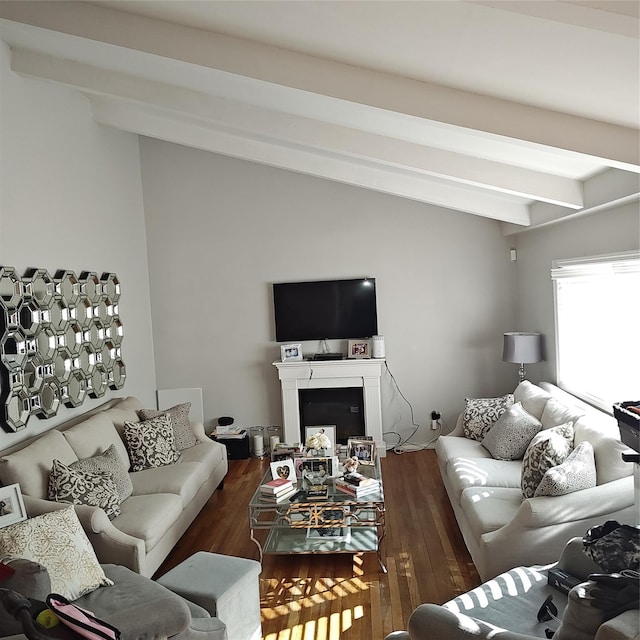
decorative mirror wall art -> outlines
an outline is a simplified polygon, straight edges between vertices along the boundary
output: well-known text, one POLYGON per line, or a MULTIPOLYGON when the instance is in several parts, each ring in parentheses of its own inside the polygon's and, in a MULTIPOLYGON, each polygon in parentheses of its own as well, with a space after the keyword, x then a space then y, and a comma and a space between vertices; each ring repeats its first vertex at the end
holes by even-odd
POLYGON ((100 278, 95 272, 82 271, 78 277, 72 270, 58 270, 52 278, 46 269, 30 268, 20 278, 14 267, 0 267, 0 424, 6 431, 13 432, 24 429, 31 415, 44 419, 55 416, 61 404, 70 407, 80 406, 87 396, 95 398, 103 396, 108 388, 118 390, 125 384, 126 370, 121 351, 123 328, 119 313, 120 283, 115 273, 103 273, 100 278))

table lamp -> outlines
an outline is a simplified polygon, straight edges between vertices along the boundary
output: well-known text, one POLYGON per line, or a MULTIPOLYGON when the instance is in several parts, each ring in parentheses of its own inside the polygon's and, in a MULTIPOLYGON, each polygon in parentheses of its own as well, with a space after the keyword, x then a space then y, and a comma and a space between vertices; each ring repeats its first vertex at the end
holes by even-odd
POLYGON ((518 373, 520 383, 525 379, 525 373, 524 364, 540 362, 542 360, 541 343, 541 334, 537 333, 515 332, 509 332, 504 334, 503 351, 502 360, 506 362, 518 363, 520 365, 518 373))

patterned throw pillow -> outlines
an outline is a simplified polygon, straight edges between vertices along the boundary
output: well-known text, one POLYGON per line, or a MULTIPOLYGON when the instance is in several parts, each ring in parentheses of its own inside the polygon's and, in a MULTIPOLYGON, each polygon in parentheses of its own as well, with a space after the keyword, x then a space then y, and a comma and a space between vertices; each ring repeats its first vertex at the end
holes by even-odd
POLYGON ((89 458, 81 459, 69 465, 71 469, 82 471, 98 472, 102 471, 110 473, 112 476, 118 493, 119 503, 121 503, 131 495, 133 490, 133 485, 125 462, 121 460, 113 443, 102 453, 89 458))
POLYGON ((180 404, 176 405, 167 410, 161 411, 149 409, 142 409, 137 412, 141 420, 144 421, 157 417, 163 414, 168 413, 170 417, 174 435, 177 450, 180 451, 195 446, 197 441, 189 420, 189 413, 191 406, 190 402, 180 404))
POLYGON ((482 445, 491 453, 494 459, 503 460, 514 460, 522 458, 531 440, 542 429, 542 423, 523 408, 522 404, 518 402, 505 411, 491 428, 488 433, 482 441, 482 445))
POLYGON ((103 508, 110 520, 120 515, 119 498, 114 479, 110 473, 105 471, 86 471, 72 468, 55 459, 49 476, 48 493, 48 499, 60 502, 68 502, 75 505, 86 505, 103 508))
POLYGON ((563 463, 572 451, 574 431, 572 423, 568 423, 544 430, 535 435, 526 450, 523 460, 521 482, 522 491, 525 498, 534 497, 537 488, 548 469, 563 463))
POLYGON ((504 396, 496 398, 465 398, 465 410, 463 416, 463 428, 465 437, 479 441, 482 441, 488 431, 508 408, 512 406, 514 402, 514 398, 513 394, 508 394, 504 396))
POLYGON ((168 414, 161 414, 160 416, 138 423, 125 421, 123 434, 129 451, 133 471, 140 471, 145 469, 169 465, 175 463, 179 458, 179 454, 176 448, 173 430, 168 414))
POLYGON ((563 495, 584 489, 596 487, 596 470, 593 446, 586 441, 579 444, 566 459, 563 463, 547 470, 535 492, 535 497, 542 496, 556 496, 563 495))
POLYGON ((69 507, 37 516, 0 529, 0 554, 8 554, 37 562, 47 569, 51 582, 51 591, 64 596, 70 600, 75 600, 101 586, 113 585, 112 581, 107 578, 83 529, 73 507, 69 507))

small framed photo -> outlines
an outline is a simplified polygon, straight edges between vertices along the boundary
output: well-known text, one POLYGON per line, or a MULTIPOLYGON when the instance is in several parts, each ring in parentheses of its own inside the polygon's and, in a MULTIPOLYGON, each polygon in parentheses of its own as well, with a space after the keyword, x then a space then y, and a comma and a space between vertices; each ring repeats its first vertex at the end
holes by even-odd
POLYGON ((270 467, 273 479, 277 479, 280 478, 290 480, 295 483, 296 477, 296 471, 294 466, 294 462, 292 458, 275 461, 270 463, 270 467))
POLYGON ((19 484, 14 484, 6 486, 0 487, 0 528, 25 520, 27 516, 19 484))
POLYGON ((309 483, 313 485, 322 483, 328 480, 333 476, 334 468, 334 457, 310 457, 301 459, 301 477, 309 483))
POLYGON ((295 361, 303 361, 302 344, 296 343, 298 344, 289 344, 281 345, 281 356, 282 362, 295 361))
POLYGON ((374 465, 375 463, 376 448, 375 441, 371 440, 357 439, 349 439, 347 445, 347 458, 356 457, 361 465, 374 465))
POLYGON ((309 441, 311 437, 315 435, 322 436, 322 435, 326 436, 329 442, 329 446, 324 447, 328 455, 336 455, 336 425, 316 425, 314 426, 305 426, 305 444, 309 441))
POLYGON ((348 358, 356 358, 354 359, 371 358, 371 344, 370 340, 362 339, 357 340, 348 340, 348 358))

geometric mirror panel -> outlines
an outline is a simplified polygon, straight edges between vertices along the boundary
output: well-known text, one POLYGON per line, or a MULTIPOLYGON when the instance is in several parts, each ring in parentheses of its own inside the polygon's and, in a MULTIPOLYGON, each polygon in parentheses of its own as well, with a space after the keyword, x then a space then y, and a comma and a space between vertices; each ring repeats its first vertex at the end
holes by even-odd
POLYGON ((46 269, 30 268, 20 278, 14 267, 0 267, 0 426, 7 431, 14 432, 25 428, 31 415, 46 419, 55 416, 60 406, 76 407, 82 404, 87 395, 94 398, 102 397, 108 389, 116 390, 125 386, 126 370, 121 350, 123 327, 119 312, 121 285, 116 274, 82 271, 79 276, 73 270, 61 269, 52 276, 46 269))

